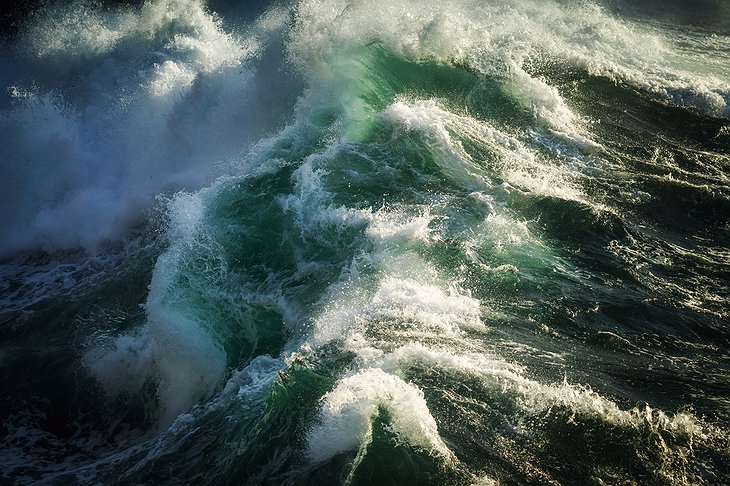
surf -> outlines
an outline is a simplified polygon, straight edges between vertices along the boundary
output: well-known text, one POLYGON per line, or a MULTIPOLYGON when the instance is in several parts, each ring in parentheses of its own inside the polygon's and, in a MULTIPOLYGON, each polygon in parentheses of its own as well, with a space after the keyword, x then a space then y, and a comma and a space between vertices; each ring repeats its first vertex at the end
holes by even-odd
POLYGON ((42 8, 2 45, 2 80, 7 89, 0 106, 4 181, 0 364, 3 368, 2 476, 10 481, 139 482, 363 484, 386 480, 399 484, 577 483, 587 481, 710 484, 727 476, 727 386, 723 383, 727 277, 729 71, 723 61, 727 35, 715 24, 688 24, 610 2, 455 1, 407 3, 313 0, 246 7, 191 0, 162 0, 130 5, 62 4, 42 8))

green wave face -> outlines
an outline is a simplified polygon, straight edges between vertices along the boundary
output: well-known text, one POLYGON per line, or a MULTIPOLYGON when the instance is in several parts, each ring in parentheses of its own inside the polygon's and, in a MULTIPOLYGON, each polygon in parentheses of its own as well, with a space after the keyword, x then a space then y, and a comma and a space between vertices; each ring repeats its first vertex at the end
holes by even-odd
POLYGON ((2 477, 12 482, 159 484, 719 484, 728 480, 727 329, 730 192, 730 75, 724 26, 675 11, 649 18, 649 5, 630 9, 619 2, 468 1, 403 3, 314 0, 258 8, 173 0, 118 7, 48 8, 11 39, 1 61, 15 59, 0 125, 12 130, 3 165, 15 181, 48 179, 32 203, 9 189, 4 244, 0 362, 3 369, 2 477), (51 152, 59 163, 44 169, 51 152))

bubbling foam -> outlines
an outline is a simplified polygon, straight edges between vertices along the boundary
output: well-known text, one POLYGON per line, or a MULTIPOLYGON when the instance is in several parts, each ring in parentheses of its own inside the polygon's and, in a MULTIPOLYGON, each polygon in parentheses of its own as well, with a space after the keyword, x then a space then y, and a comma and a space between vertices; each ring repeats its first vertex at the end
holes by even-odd
POLYGON ((489 386, 499 389, 503 395, 512 394, 515 401, 526 413, 537 413, 546 411, 553 407, 564 407, 578 415, 598 418, 605 423, 624 428, 647 428, 652 431, 665 430, 686 437, 705 438, 703 427, 695 417, 688 413, 683 412, 673 415, 646 406, 629 410, 623 410, 614 402, 583 386, 569 384, 567 380, 560 384, 543 384, 525 377, 521 368, 500 359, 472 353, 458 354, 448 351, 429 348, 421 344, 409 344, 383 356, 379 367, 389 372, 398 374, 417 363, 439 367, 450 373, 463 373, 480 378, 489 386))
POLYGON ((131 334, 116 337, 112 343, 101 343, 85 353, 84 360, 88 368, 110 395, 138 390, 149 379, 157 383, 157 395, 160 401, 159 424, 164 427, 168 425, 181 413, 187 410, 202 397, 210 394, 223 378, 227 369, 226 354, 206 323, 202 322, 191 312, 185 312, 180 303, 179 284, 176 280, 189 255, 190 247, 198 244, 203 223, 204 198, 208 191, 198 195, 180 194, 169 202, 171 223, 168 235, 172 240, 172 246, 159 257, 155 266, 146 305, 147 325, 131 334))
POLYGON ((381 406, 390 413, 392 421, 388 428, 401 439, 406 440, 414 447, 422 448, 432 454, 449 459, 453 455, 438 434, 437 425, 428 408, 427 404, 421 391, 397 377, 378 369, 359 370, 360 371, 339 381, 336 387, 322 398, 322 404, 317 425, 307 433, 308 456, 311 460, 317 462, 324 461, 338 454, 367 446, 371 432, 371 422, 381 406))
MULTIPOLYGON (((421 370, 435 371, 449 380, 470 381, 476 379, 497 403, 484 405, 494 407, 495 413, 506 413, 508 422, 532 424, 530 417, 547 417, 554 409, 563 412, 574 423, 600 422, 608 426, 643 435, 667 433, 687 443, 708 440, 708 428, 689 412, 669 413, 645 405, 627 410, 588 387, 564 382, 546 384, 527 377, 525 368, 486 351, 483 341, 489 331, 482 321, 486 318, 480 302, 444 279, 435 269, 418 255, 418 248, 437 238, 428 228, 430 216, 427 211, 405 214, 395 211, 391 214, 381 211, 365 217, 369 222, 365 233, 375 245, 368 259, 370 273, 351 272, 349 278, 333 285, 322 303, 322 311, 314 321, 314 329, 300 351, 314 354, 334 343, 353 355, 351 370, 342 376, 331 391, 322 398, 317 421, 307 434, 308 456, 314 462, 325 461, 340 453, 367 448, 371 440, 373 420, 383 408, 392 418, 391 430, 403 441, 455 462, 453 454, 443 447, 434 416, 417 382, 421 370)), ((493 225, 516 225, 510 231, 493 237, 505 247, 518 247, 525 244, 541 246, 525 227, 490 213, 484 222, 485 232, 493 225)), ((683 454, 682 445, 675 449, 662 443, 658 453, 677 458, 683 454)), ((524 435, 540 431, 523 430, 524 435)))
POLYGON ((599 147, 586 133, 579 116, 573 112, 557 90, 533 72, 535 66, 548 61, 567 63, 597 76, 604 76, 649 92, 676 104, 696 108, 716 116, 730 117, 730 81, 726 70, 675 46, 672 32, 664 34, 612 16, 600 7, 589 3, 530 2, 522 0, 483 3, 472 0, 408 3, 380 2, 376 5, 346 0, 308 0, 300 3, 296 9, 296 22, 290 47, 290 56, 304 69, 316 74, 318 66, 351 47, 380 41, 398 55, 413 59, 427 59, 464 64, 487 76, 503 80, 506 88, 519 103, 533 111, 538 121, 559 137, 584 149, 592 150, 599 147))
MULTIPOLYGON (((141 8, 103 9, 83 4, 56 6, 37 18, 8 52, 11 64, 1 78, 12 86, 0 117, 0 129, 5 135, 0 151, 0 166, 8 183, 1 215, 7 233, 0 243, 0 258, 29 250, 55 251, 80 247, 95 253, 104 244, 124 237, 137 225, 145 221, 157 195, 182 189, 197 190, 219 175, 224 162, 229 162, 266 130, 278 108, 266 107, 267 115, 262 115, 256 98, 273 96, 267 91, 282 84, 269 79, 260 85, 256 74, 266 70, 266 63, 280 63, 280 56, 273 55, 261 61, 260 54, 281 36, 285 16, 267 16, 238 37, 224 31, 220 21, 197 0, 165 0, 145 3, 141 8)), ((261 77, 283 76, 279 71, 261 77)))
POLYGON ((486 123, 467 116, 455 114, 445 109, 434 100, 423 100, 412 102, 400 100, 387 107, 382 116, 386 123, 423 134, 436 156, 436 160, 445 174, 465 185, 489 187, 489 181, 495 175, 505 179, 513 185, 535 193, 569 200, 584 201, 584 196, 574 182, 577 174, 570 171, 568 167, 552 166, 540 158, 518 139, 499 130, 486 123), (463 141, 484 149, 484 154, 473 155, 464 148, 463 141))

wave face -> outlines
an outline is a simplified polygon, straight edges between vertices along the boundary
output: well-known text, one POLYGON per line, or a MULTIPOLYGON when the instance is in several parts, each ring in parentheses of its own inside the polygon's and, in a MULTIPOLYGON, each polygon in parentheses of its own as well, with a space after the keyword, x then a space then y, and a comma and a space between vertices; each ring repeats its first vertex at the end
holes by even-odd
POLYGON ((192 0, 158 0, 132 4, 77 2, 28 6, 9 15, 0 49, 0 161, 2 192, 0 254, 0 475, 10 484, 721 484, 730 482, 730 378, 728 371, 730 288, 730 43, 727 3, 707 0, 693 11, 680 2, 492 0, 406 1, 307 0, 248 4, 192 0))

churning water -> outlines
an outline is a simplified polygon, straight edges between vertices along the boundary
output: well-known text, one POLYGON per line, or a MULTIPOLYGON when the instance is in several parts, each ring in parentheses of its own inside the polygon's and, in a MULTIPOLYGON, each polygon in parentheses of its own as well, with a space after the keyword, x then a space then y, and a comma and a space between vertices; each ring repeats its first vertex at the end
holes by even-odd
POLYGON ((239 5, 222 1, 157 0, 134 4, 75 2, 40 7, 17 19, 0 46, 0 223, 0 470, 3 482, 54 484, 719 484, 730 483, 730 4, 725 1, 631 3, 562 0, 307 0, 239 5))

